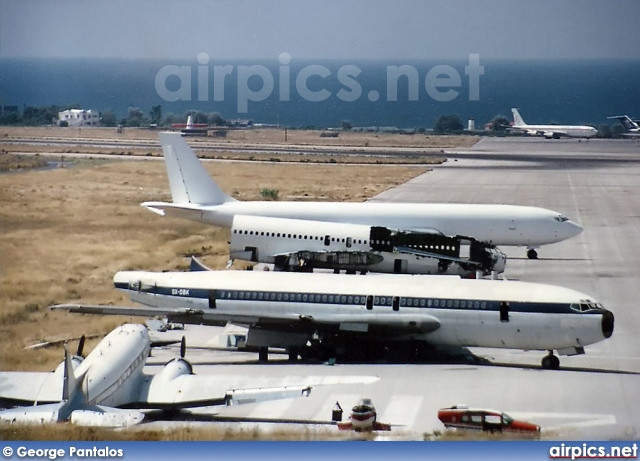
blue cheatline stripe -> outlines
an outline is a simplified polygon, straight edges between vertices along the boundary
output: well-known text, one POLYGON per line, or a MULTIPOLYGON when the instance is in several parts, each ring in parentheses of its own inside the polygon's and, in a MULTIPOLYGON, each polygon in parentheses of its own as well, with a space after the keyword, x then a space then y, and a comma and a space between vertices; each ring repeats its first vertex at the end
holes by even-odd
MULTIPOLYGON (((208 300, 211 291, 215 292, 215 301, 228 301, 241 302, 246 301, 254 303, 267 302, 302 304, 352 305, 359 306, 365 305, 367 296, 356 294, 337 294, 270 291, 207 289, 180 287, 168 287, 155 286, 142 289, 141 292, 166 296, 173 296, 177 299, 186 298, 208 300)), ((416 308, 443 309, 469 311, 499 311, 501 302, 493 300, 479 300, 429 298, 407 297, 399 297, 399 309, 416 308)), ((509 302, 509 312, 529 313, 564 314, 601 314, 602 312, 596 309, 582 313, 574 311, 568 303, 518 302, 509 302)), ((373 295, 373 307, 391 307, 393 303, 393 296, 379 296, 373 295)), ((127 283, 118 283, 115 287, 132 291, 127 283)))

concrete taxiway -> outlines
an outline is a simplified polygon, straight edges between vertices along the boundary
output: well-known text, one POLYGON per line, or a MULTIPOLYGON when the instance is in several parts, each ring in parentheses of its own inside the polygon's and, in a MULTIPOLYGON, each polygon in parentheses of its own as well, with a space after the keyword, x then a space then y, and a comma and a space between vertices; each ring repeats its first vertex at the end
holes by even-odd
MULTIPOLYGON (((380 376, 377 382, 364 386, 317 387, 308 398, 217 409, 219 416, 313 422, 328 421, 336 401, 340 403, 346 415, 361 397, 369 397, 377 407, 379 421, 396 425, 391 433, 418 435, 444 429, 437 417, 438 408, 464 403, 474 407, 493 408, 541 425, 546 438, 591 440, 608 439, 637 439, 640 433, 640 337, 640 311, 636 305, 640 297, 640 197, 640 143, 630 140, 546 140, 535 138, 488 138, 482 140, 472 149, 448 153, 448 162, 374 198, 379 201, 475 203, 499 203, 538 206, 558 211, 581 224, 585 231, 575 238, 539 249, 539 260, 527 260, 525 248, 502 248, 508 255, 506 278, 564 286, 590 294, 616 315, 613 338, 586 348, 586 355, 561 358, 561 370, 542 370, 539 364, 544 352, 473 349, 473 354, 487 359, 491 364, 440 364, 310 365, 270 364, 196 365, 197 373, 245 373, 249 384, 262 385, 274 377, 329 374, 380 376)), ((216 352, 194 352, 194 361, 216 362, 216 352)), ((355 178, 365 184, 368 178, 355 178)))

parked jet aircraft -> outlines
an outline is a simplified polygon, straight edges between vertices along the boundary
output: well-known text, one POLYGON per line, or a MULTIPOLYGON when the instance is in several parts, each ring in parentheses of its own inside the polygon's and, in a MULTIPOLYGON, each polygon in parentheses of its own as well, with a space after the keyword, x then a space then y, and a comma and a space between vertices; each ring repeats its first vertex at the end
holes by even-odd
POLYGON ((609 119, 616 119, 620 121, 624 127, 626 132, 622 135, 632 137, 640 137, 640 127, 639 122, 630 118, 626 114, 621 116, 616 116, 606 117, 609 119))
POLYGON ((590 126, 564 125, 527 125, 524 121, 516 108, 511 108, 514 119, 514 124, 508 128, 510 129, 524 132, 531 135, 543 136, 547 139, 557 139, 563 136, 570 137, 590 138, 598 134, 598 130, 590 126))
POLYGON ((114 286, 128 293, 132 300, 151 307, 130 308, 109 306, 60 305, 52 308, 82 313, 153 316, 166 315, 170 321, 182 323, 207 323, 228 322, 248 326, 247 346, 261 347, 260 359, 267 360, 267 347, 286 347, 293 359, 299 354, 313 356, 327 351, 334 357, 336 348, 348 353, 362 352, 367 342, 389 345, 396 341, 419 341, 425 344, 464 347, 484 347, 550 351, 541 364, 546 368, 558 368, 559 361, 552 351, 557 350, 560 355, 584 354, 584 346, 609 338, 613 334, 614 316, 586 294, 560 287, 515 281, 471 280, 445 276, 378 274, 364 276, 252 271, 161 272, 121 271, 114 276, 114 286))
POLYGON ((452 204, 312 202, 260 201, 243 202, 235 200, 222 191, 202 166, 194 153, 178 133, 160 133, 173 202, 146 202, 142 205, 155 213, 193 220, 227 228, 232 227, 234 216, 241 215, 273 217, 335 223, 344 223, 380 226, 407 231, 437 234, 443 236, 466 236, 491 245, 527 246, 530 259, 538 257, 535 248, 567 239, 582 232, 582 227, 561 214, 550 210, 535 207, 489 204, 452 204))
POLYGON ((423 274, 444 274, 466 276, 474 276, 478 272, 485 275, 504 271, 506 256, 492 246, 465 237, 445 237, 431 233, 403 232, 382 227, 254 216, 236 215, 231 226, 230 255, 232 260, 236 259, 273 264, 276 270, 287 271, 312 272, 314 268, 332 269, 337 272, 341 270, 348 271, 423 274))
POLYGON ((151 345, 147 330, 143 325, 126 324, 110 332, 84 360, 79 356, 71 356, 65 344, 65 359, 54 372, 0 372, 0 402, 29 405, 0 411, 0 423, 44 423, 67 421, 81 425, 119 427, 141 423, 145 415, 137 409, 147 408, 173 410, 192 407, 215 405, 232 405, 308 395, 315 384, 356 383, 374 382, 377 377, 321 377, 301 379, 299 383, 287 382, 287 386, 259 388, 237 388, 238 383, 245 382, 246 378, 235 376, 194 376, 191 364, 184 359, 185 348, 183 343, 180 357, 168 362, 162 371, 154 375, 145 374, 143 370, 151 345))

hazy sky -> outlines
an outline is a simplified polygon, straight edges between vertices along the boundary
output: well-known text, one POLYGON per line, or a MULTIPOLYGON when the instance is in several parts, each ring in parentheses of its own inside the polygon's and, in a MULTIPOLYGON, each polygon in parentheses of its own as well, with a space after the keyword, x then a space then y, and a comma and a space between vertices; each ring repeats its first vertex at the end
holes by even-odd
POLYGON ((357 0, 67 0, 0 0, 0 56, 51 57, 195 58, 200 52, 206 52, 214 60, 218 58, 276 59, 283 51, 295 58, 341 58, 426 59, 467 58, 469 53, 479 53, 482 59, 503 58, 640 58, 640 0, 409 0, 405 1, 357 0))

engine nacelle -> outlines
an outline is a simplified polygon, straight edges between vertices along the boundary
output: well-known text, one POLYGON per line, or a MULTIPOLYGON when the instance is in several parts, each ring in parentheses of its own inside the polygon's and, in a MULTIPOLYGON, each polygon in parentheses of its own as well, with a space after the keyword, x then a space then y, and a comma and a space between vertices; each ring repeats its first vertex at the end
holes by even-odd
POLYGON ((193 369, 191 364, 186 360, 182 358, 176 357, 167 363, 162 371, 158 374, 158 378, 159 378, 168 382, 182 375, 186 375, 193 374, 193 369))

